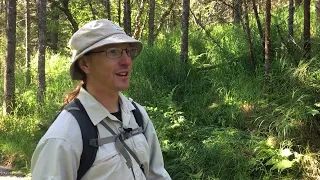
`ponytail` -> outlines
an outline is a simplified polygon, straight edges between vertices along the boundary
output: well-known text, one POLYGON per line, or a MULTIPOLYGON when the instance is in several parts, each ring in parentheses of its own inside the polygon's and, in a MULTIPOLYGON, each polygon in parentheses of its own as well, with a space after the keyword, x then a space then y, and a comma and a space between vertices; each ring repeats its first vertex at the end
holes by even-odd
POLYGON ((75 87, 76 88, 66 94, 64 100, 64 106, 63 104, 62 109, 69 103, 77 97, 83 84, 84 84, 84 81, 80 81, 82 82, 79 82, 77 86, 75 87))

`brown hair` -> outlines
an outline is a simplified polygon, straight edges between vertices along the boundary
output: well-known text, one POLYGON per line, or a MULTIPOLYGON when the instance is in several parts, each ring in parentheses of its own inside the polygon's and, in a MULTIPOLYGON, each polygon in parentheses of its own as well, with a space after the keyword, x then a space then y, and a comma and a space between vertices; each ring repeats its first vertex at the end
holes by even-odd
POLYGON ((67 93, 66 94, 64 98, 64 103, 62 107, 60 108, 62 109, 69 103, 76 98, 80 91, 80 90, 84 83, 84 81, 80 81, 74 89, 67 93))

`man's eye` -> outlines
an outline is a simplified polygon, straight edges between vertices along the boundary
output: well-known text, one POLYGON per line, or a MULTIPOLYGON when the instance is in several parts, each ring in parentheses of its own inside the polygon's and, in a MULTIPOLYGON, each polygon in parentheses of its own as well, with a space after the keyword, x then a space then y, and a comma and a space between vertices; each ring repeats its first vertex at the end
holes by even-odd
POLYGON ((114 54, 118 52, 117 49, 109 49, 109 53, 110 53, 114 54))

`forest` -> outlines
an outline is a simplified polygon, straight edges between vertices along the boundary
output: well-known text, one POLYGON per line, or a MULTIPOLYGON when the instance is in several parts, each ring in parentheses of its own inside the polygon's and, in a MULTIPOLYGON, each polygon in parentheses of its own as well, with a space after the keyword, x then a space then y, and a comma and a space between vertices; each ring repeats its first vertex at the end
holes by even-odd
POLYGON ((122 92, 145 107, 156 129, 164 158, 165 167, 173 179, 207 179, 216 180, 239 179, 320 179, 320 7, 320 0, 148 0, 0 0, 0 50, 1 74, 0 153, 0 166, 12 169, 12 175, 18 174, 30 179, 30 163, 33 152, 39 140, 49 127, 63 104, 64 95, 75 87, 78 82, 71 80, 69 73, 71 54, 68 44, 70 37, 84 24, 95 19, 109 19, 122 27, 127 34, 143 42, 143 52, 134 60, 129 90, 122 92))

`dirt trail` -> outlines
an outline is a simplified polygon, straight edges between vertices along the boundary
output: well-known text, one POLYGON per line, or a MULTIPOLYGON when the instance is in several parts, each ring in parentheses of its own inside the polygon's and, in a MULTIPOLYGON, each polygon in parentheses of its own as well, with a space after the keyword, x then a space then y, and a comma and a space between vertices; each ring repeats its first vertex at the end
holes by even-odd
POLYGON ((12 169, 1 166, 0 167, 0 180, 28 180, 32 179, 29 177, 25 177, 22 175, 18 175, 20 174, 16 175, 17 174, 13 175, 12 174, 12 169))

